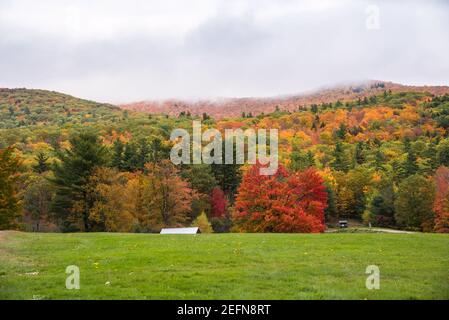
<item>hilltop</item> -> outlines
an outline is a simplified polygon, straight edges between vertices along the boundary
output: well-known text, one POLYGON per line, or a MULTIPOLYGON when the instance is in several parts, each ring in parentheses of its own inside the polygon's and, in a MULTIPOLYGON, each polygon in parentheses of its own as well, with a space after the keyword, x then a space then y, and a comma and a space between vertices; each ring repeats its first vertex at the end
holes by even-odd
POLYGON ((0 128, 4 129, 28 126, 51 125, 62 125, 68 123, 80 123, 96 121, 99 119, 107 120, 119 116, 123 112, 116 106, 78 98, 65 94, 53 91, 35 89, 15 88, 17 89, 0 88, 0 128))
POLYGON ((308 93, 276 97, 260 98, 249 97, 245 98, 227 98, 210 100, 206 99, 194 101, 179 100, 173 99, 161 101, 144 101, 120 105, 121 108, 128 110, 139 111, 154 114, 167 114, 176 116, 183 112, 189 112, 193 115, 201 115, 204 113, 216 118, 235 117, 240 117, 242 113, 256 115, 263 113, 270 113, 278 109, 286 111, 295 111, 301 106, 309 106, 313 104, 319 104, 340 101, 342 102, 351 101, 383 93, 384 91, 399 92, 424 92, 436 95, 441 95, 449 93, 449 86, 410 86, 389 82, 372 80, 363 83, 335 86, 319 89, 308 93))

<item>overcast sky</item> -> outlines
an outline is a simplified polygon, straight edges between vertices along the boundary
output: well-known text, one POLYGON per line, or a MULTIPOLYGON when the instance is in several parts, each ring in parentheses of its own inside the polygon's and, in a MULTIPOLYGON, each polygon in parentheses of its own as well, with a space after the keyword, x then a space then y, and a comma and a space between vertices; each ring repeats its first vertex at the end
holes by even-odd
POLYGON ((162 0, 158 1, 138 0, 0 0, 0 87, 21 87, 49 89, 99 101, 118 103, 147 99, 258 96, 265 96, 296 93, 335 83, 369 79, 389 80, 406 84, 449 84, 449 1, 434 1, 286 0, 257 0, 253 1, 219 0, 162 0))

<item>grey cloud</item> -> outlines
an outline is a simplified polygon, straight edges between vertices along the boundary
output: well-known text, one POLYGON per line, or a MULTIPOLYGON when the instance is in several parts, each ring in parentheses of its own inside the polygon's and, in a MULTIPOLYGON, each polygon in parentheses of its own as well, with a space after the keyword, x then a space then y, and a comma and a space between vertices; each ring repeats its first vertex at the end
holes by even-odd
MULTIPOLYGON (((10 19, 0 20, 0 86, 42 88, 62 91, 75 95, 102 101, 121 102, 145 99, 177 97, 260 96, 294 93, 337 82, 367 79, 381 79, 414 84, 449 84, 449 36, 449 14, 448 5, 442 1, 362 1, 342 0, 339 5, 332 4, 306 10, 301 9, 310 5, 310 1, 276 1, 250 2, 237 12, 226 9, 224 2, 217 0, 215 10, 206 11, 195 27, 190 23, 196 19, 192 12, 171 17, 169 11, 162 14, 161 19, 156 19, 161 26, 149 31, 144 27, 148 21, 142 12, 155 12, 143 2, 135 2, 136 13, 128 8, 124 14, 136 14, 136 27, 121 24, 113 25, 121 15, 119 1, 115 1, 108 13, 111 17, 111 29, 118 31, 103 36, 102 32, 109 30, 103 26, 74 38, 67 34, 62 21, 59 30, 27 24, 15 23, 10 19), (379 30, 368 30, 365 26, 367 5, 379 5, 381 26, 379 30), (171 22, 180 26, 171 28, 171 22)), ((2 2, 0 11, 10 10, 9 17, 14 16, 14 9, 2 2)), ((89 11, 91 18, 97 14, 89 11)), ((70 2, 76 8, 77 2, 70 2)))

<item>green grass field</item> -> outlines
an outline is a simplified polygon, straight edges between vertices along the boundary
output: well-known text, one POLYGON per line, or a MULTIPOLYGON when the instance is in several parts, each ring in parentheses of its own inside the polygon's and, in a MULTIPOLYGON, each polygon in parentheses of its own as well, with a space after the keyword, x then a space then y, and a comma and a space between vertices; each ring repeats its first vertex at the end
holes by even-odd
POLYGON ((11 232, 1 232, 0 237, 0 299, 7 299, 449 299, 449 236, 437 234, 241 234, 164 235, 142 234, 38 234, 11 232), (380 269, 381 278, 379 290, 368 290, 365 286, 366 277, 365 270, 368 265, 377 265, 380 269), (80 290, 68 290, 65 286, 66 277, 65 270, 68 265, 77 265, 80 269, 80 290))

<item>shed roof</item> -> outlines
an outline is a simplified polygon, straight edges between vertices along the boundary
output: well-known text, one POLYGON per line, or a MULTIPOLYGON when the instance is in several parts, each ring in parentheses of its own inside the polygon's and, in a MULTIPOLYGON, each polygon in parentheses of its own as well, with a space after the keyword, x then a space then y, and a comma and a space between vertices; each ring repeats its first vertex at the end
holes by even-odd
POLYGON ((161 229, 160 234, 195 234, 200 233, 200 231, 198 227, 190 227, 186 228, 165 228, 161 229))

